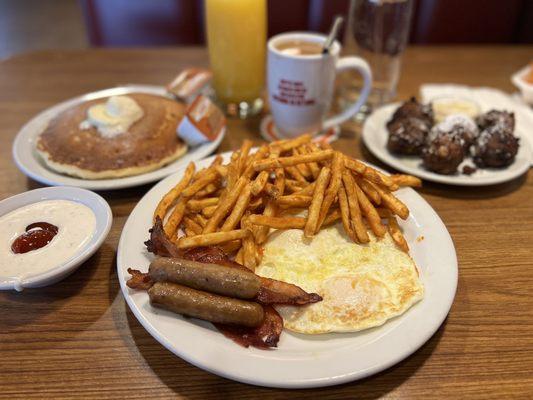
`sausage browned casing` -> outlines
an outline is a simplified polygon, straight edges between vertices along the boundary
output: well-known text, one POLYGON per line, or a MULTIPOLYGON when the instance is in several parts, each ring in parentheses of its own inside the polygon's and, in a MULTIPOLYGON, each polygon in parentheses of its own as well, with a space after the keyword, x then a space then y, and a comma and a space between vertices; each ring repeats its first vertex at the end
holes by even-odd
POLYGON ((244 299, 250 299, 255 297, 259 291, 261 284, 260 278, 251 272, 221 265, 201 263, 184 259, 160 257, 152 261, 149 268, 149 274, 153 281, 160 282, 167 281, 176 283, 200 290, 204 290, 213 293, 244 299))
POLYGON ((264 316, 264 311, 261 305, 257 303, 221 296, 197 290, 177 284, 168 282, 156 282, 148 291, 151 304, 177 313, 217 323, 228 324, 250 327, 254 327, 258 326, 262 323, 264 316))

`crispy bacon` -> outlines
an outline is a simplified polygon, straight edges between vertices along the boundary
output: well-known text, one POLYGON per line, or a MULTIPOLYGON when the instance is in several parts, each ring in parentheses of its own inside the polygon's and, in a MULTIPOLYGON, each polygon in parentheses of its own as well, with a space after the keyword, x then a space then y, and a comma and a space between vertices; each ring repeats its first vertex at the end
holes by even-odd
POLYGON ((135 269, 128 268, 128 273, 131 274, 131 278, 126 282, 127 286, 133 289, 148 290, 153 284, 153 282, 149 274, 150 273, 143 273, 138 270, 133 270, 135 269))
POLYGON ((321 296, 315 293, 308 293, 298 286, 289 283, 263 277, 261 277, 261 288, 255 300, 262 304, 274 304, 297 305, 304 305, 318 302, 322 300, 321 296))
POLYGON ((157 217, 154 225, 149 231, 150 235, 150 239, 144 243, 146 246, 148 251, 153 253, 156 255, 164 257, 181 257, 182 253, 177 247, 166 235, 163 228, 163 224, 161 218, 157 217))
POLYGON ((265 317, 262 324, 256 328, 249 328, 237 326, 218 324, 214 324, 216 328, 228 338, 240 345, 247 348, 251 346, 263 349, 266 349, 270 347, 276 347, 283 328, 283 319, 272 306, 263 306, 265 314, 265 317))

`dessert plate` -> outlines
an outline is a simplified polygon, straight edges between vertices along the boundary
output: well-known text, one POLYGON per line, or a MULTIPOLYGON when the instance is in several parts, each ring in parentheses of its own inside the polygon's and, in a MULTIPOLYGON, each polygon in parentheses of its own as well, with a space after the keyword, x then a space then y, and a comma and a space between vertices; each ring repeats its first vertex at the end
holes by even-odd
MULTIPOLYGON (((146 250, 143 242, 147 239, 154 209, 163 195, 182 178, 183 169, 156 185, 141 199, 127 220, 120 239, 117 254, 117 271, 123 295, 135 316, 148 332, 165 347, 181 358, 198 367, 218 375, 241 382, 263 386, 289 388, 304 388, 334 385, 363 378, 381 371, 401 361, 422 346, 435 332, 443 322, 452 304, 455 295, 458 275, 457 259, 453 243, 447 230, 440 218, 427 202, 411 188, 404 188, 396 192, 399 198, 407 204, 411 211, 409 218, 401 224, 425 288, 425 297, 404 314, 391 320, 379 327, 356 333, 309 335, 296 334, 283 330, 277 349, 267 350, 241 347, 221 334, 208 322, 183 317, 151 306, 146 292, 133 290, 126 286, 126 281, 129 277, 127 267, 147 271, 152 257, 146 250)), ((198 169, 207 166, 213 161, 211 157, 196 163, 198 169)), ((225 161, 229 159, 229 153, 224 153, 225 161)))
MULTIPOLYGON (((450 175, 442 175, 427 170, 423 167, 421 158, 416 156, 401 156, 390 153, 387 148, 388 132, 386 128, 386 124, 400 103, 394 103, 376 109, 365 121, 362 134, 362 140, 371 153, 383 162, 398 170, 421 178, 430 181, 454 185, 471 186, 480 186, 500 183, 514 179, 525 173, 529 169, 532 162, 532 155, 527 137, 522 131, 518 122, 515 131, 515 135, 521 138, 519 150, 514 162, 506 168, 496 169, 492 168, 484 169, 479 169, 471 175, 460 174, 450 175)), ((464 164, 475 165, 469 158, 458 167, 459 172, 464 164)))
POLYGON ((15 138, 13 145, 13 157, 19 169, 27 176, 39 182, 47 185, 68 186, 74 186, 94 190, 113 190, 142 185, 160 180, 185 166, 191 161, 199 160, 214 152, 224 137, 223 132, 215 141, 191 148, 181 157, 175 161, 157 170, 142 174, 122 178, 93 180, 88 180, 64 175, 54 171, 47 167, 35 150, 36 143, 38 136, 46 127, 50 119, 62 111, 85 101, 116 95, 126 95, 130 93, 147 93, 166 97, 167 93, 164 87, 148 85, 129 85, 102 90, 90 93, 62 102, 43 111, 34 117, 24 125, 15 138))

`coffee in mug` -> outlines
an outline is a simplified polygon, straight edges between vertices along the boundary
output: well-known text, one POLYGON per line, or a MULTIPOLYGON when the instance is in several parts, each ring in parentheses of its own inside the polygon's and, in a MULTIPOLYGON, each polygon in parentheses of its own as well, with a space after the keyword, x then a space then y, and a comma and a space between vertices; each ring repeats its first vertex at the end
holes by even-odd
POLYGON ((371 72, 366 62, 359 57, 351 57, 339 58, 341 46, 336 40, 330 48, 329 53, 322 54, 323 45, 326 39, 324 35, 309 33, 284 33, 271 38, 268 43, 268 55, 267 72, 269 100, 274 122, 283 137, 294 137, 304 133, 318 132, 323 129, 328 129, 345 121, 357 113, 366 100, 371 87, 371 72), (357 70, 363 77, 364 85, 358 100, 341 113, 332 117, 326 118, 329 111, 333 95, 335 75, 340 72, 349 69, 357 70))

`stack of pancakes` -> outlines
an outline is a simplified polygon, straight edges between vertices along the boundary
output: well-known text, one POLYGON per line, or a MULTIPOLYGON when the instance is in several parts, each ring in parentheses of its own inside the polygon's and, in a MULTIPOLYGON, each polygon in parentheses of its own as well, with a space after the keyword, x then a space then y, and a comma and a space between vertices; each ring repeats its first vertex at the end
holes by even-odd
POLYGON ((184 105, 160 96, 138 93, 126 95, 138 103, 144 113, 143 117, 133 124, 127 132, 108 138, 101 135, 95 127, 81 130, 80 125, 87 117, 87 110, 95 104, 106 102, 108 98, 102 98, 82 103, 60 113, 50 121, 46 129, 40 136, 37 143, 37 151, 49 167, 58 172, 86 179, 98 179, 117 178, 140 174, 158 169, 182 156, 188 148, 176 135, 176 128, 185 111, 184 105))

